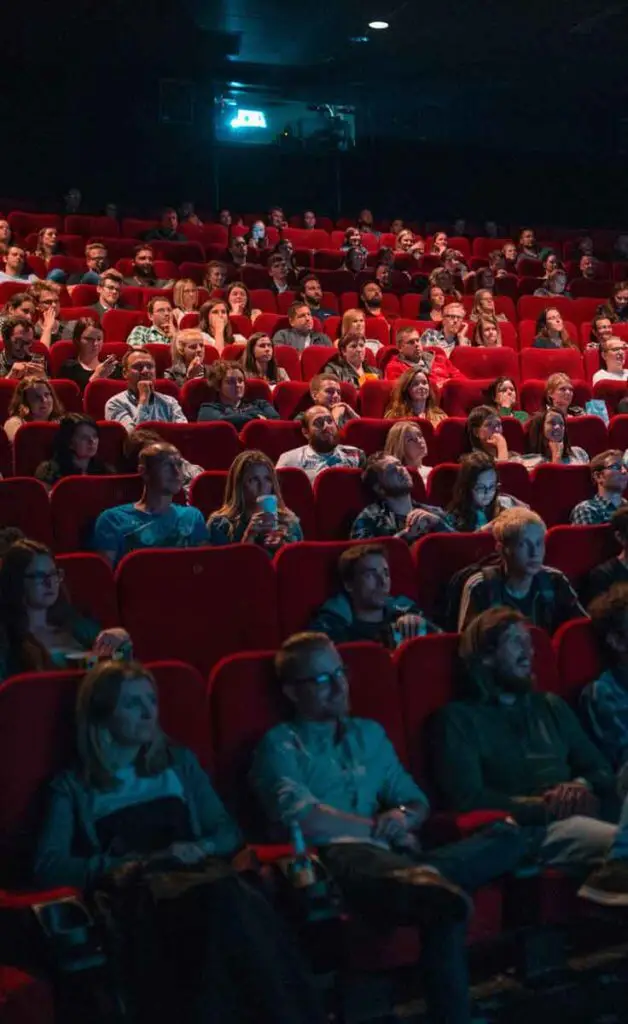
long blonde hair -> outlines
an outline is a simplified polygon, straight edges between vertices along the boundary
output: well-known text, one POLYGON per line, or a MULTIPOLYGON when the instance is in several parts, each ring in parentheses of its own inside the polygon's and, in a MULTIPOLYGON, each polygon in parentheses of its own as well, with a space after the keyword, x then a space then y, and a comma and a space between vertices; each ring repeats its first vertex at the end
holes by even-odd
POLYGON ((339 325, 338 338, 344 337, 347 334, 354 333, 353 324, 356 318, 358 318, 364 321, 366 326, 366 317, 363 310, 356 308, 350 308, 345 311, 339 325))
POLYGON ((409 394, 410 389, 418 373, 423 373, 428 380, 429 392, 425 409, 425 420, 435 425, 445 418, 447 414, 439 407, 432 384, 429 381, 428 375, 421 369, 408 369, 394 383, 388 407, 384 414, 385 418, 406 418, 415 416, 409 394))
POLYGON ((419 422, 408 420, 401 420, 392 425, 387 435, 384 450, 387 455, 391 455, 399 459, 401 463, 405 465, 405 438, 409 431, 418 431, 423 435, 419 422))
POLYGON ((172 362, 184 361, 184 358, 181 345, 182 341, 189 341, 198 337, 204 343, 202 336, 202 331, 198 328, 187 328, 179 331, 175 331, 171 341, 171 354, 172 362))
POLYGON ((196 282, 190 278, 182 278, 175 282, 173 290, 173 305, 185 312, 190 312, 183 306, 183 294, 185 286, 193 285, 196 290, 196 296, 194 310, 198 309, 199 288, 196 282))
MULTIPOLYGON (((152 673, 139 662, 102 661, 84 676, 78 692, 76 710, 77 749, 81 763, 82 774, 86 783, 98 789, 114 789, 118 782, 108 766, 103 746, 103 731, 116 708, 123 682, 140 677, 148 679, 156 692, 156 681, 152 673)), ((167 739, 161 729, 157 727, 153 740, 141 748, 135 765, 138 776, 150 776, 160 774, 170 763, 167 739)))
POLYGON ((225 488, 223 505, 209 517, 209 522, 214 517, 223 516, 229 519, 233 524, 235 530, 248 513, 244 496, 243 484, 245 473, 251 465, 262 465, 267 467, 271 476, 273 491, 277 498, 278 513, 285 515, 292 516, 291 512, 285 505, 275 467, 269 457, 264 453, 258 450, 248 450, 240 453, 233 461, 228 472, 225 488))

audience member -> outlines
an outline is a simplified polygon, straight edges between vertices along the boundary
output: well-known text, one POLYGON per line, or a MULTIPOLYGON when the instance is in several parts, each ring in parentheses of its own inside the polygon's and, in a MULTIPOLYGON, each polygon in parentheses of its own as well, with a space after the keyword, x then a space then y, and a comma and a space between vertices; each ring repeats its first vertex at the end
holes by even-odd
POLYGON ((443 231, 436 231, 433 236, 430 252, 431 255, 441 256, 447 249, 449 244, 447 233, 443 231))
POLYGON ((423 347, 432 347, 444 349, 445 356, 449 357, 454 348, 460 345, 466 345, 470 344, 467 336, 468 326, 464 321, 465 314, 464 307, 458 303, 449 302, 443 309, 442 329, 430 328, 421 335, 421 342, 423 347))
POLYGON ((190 313, 197 313, 199 309, 199 287, 192 278, 181 278, 175 282, 173 290, 173 299, 174 307, 172 311, 172 315, 175 326, 179 327, 183 317, 190 313))
POLYGON ((7 247, 4 256, 4 269, 0 271, 0 283, 7 282, 32 282, 38 279, 36 274, 32 273, 26 262, 26 253, 22 246, 16 244, 12 244, 7 247))
POLYGON ((282 453, 276 463, 276 468, 294 467, 302 469, 312 482, 322 470, 335 466, 362 467, 365 461, 364 452, 358 448, 339 444, 339 429, 331 411, 326 406, 316 405, 309 408, 304 414, 302 424, 302 432, 308 444, 282 453))
POLYGON ((27 540, 22 530, 17 527, 0 527, 0 565, 10 547, 19 540, 27 540))
POLYGON ((382 343, 377 339, 367 337, 367 319, 363 309, 353 308, 345 311, 339 324, 338 331, 338 338, 343 337, 348 334, 354 335, 364 338, 366 346, 375 354, 383 348, 382 343))
POLYGON ((503 344, 501 331, 499 325, 494 319, 487 317, 482 317, 476 323, 473 330, 470 342, 473 347, 502 347, 503 344))
POLYGON ((9 316, 3 319, 0 334, 4 347, 0 354, 0 378, 20 379, 26 374, 30 376, 46 376, 45 356, 31 351, 34 340, 34 333, 31 321, 23 316, 9 316))
MULTIPOLYGON (((141 451, 145 448, 156 443, 160 444, 165 440, 157 431, 150 428, 139 427, 131 431, 124 440, 122 454, 122 470, 127 473, 139 473, 139 459, 141 451)), ((182 457, 180 461, 180 466, 182 477, 182 488, 189 502, 189 493, 191 484, 194 479, 205 471, 201 466, 192 463, 182 457)))
POLYGON ((267 263, 268 274, 271 280, 270 290, 276 295, 282 294, 291 289, 295 284, 294 277, 285 260, 281 255, 271 255, 267 263))
POLYGON ((430 382, 428 366, 430 353, 423 353, 424 361, 418 365, 425 365, 425 369, 409 369, 396 379, 392 388, 388 405, 384 414, 385 418, 403 418, 414 417, 426 420, 435 426, 448 416, 439 406, 435 391, 430 382))
POLYGON ((52 259, 56 255, 61 255, 63 252, 63 248, 59 240, 57 227, 50 226, 41 228, 37 234, 36 246, 33 255, 43 261, 47 270, 52 259))
POLYGON ((428 374, 434 387, 440 389, 447 380, 454 379, 463 379, 463 374, 451 362, 442 348, 438 347, 430 351, 424 351, 424 341, 425 333, 422 337, 416 328, 409 325, 401 328, 396 332, 396 341, 397 351, 385 364, 385 379, 394 381, 410 369, 421 370, 428 374))
POLYGON ((594 386, 599 380, 607 380, 628 381, 628 369, 625 365, 627 345, 625 341, 618 337, 612 335, 600 344, 600 358, 605 366, 593 374, 592 382, 594 386))
POLYGON ((304 210, 302 217, 302 228, 306 230, 311 230, 315 229, 317 224, 317 220, 315 212, 311 210, 304 210))
MULTIPOLYGON (((217 217, 218 223, 229 230, 231 229, 233 222, 233 217, 231 211, 225 208, 218 212, 218 216, 217 217)), ((240 219, 236 219, 236 224, 240 224, 240 219)))
POLYGON ((25 318, 34 326, 37 314, 37 309, 35 301, 29 291, 25 291, 12 294, 5 303, 0 314, 0 331, 6 319, 13 316, 19 316, 25 318))
POLYGON ((508 317, 503 313, 498 313, 496 309, 495 299, 491 290, 487 288, 481 288, 475 292, 473 306, 469 319, 470 321, 474 322, 487 318, 500 322, 508 322, 508 317))
POLYGON ((11 398, 8 409, 9 417, 4 424, 4 429, 9 441, 13 441, 18 430, 24 423, 37 422, 58 422, 64 413, 64 409, 54 389, 49 381, 37 376, 24 376, 18 382, 11 398))
POLYGON ((174 446, 165 442, 158 442, 143 448, 139 454, 138 470, 144 484, 143 494, 139 501, 106 509, 97 518, 94 530, 93 547, 115 567, 123 556, 131 551, 156 547, 180 548, 208 544, 208 532, 201 512, 198 508, 176 503, 172 500, 184 488, 180 453, 174 446))
POLYGON ((40 341, 48 347, 59 340, 71 340, 76 321, 63 322, 59 319, 61 305, 60 300, 61 286, 53 281, 48 280, 44 281, 36 281, 28 288, 28 293, 36 304, 39 318, 34 321, 34 331, 36 340, 40 341))
POLYGON ((586 735, 571 708, 556 694, 534 690, 532 637, 523 616, 513 609, 494 607, 482 614, 465 630, 459 645, 460 660, 466 671, 459 687, 460 696, 437 713, 432 736, 435 761, 435 775, 448 806, 464 812, 482 809, 503 810, 527 828, 528 855, 542 863, 557 865, 596 863, 609 852, 617 828, 598 819, 603 801, 612 815, 614 778, 608 762, 586 735))
POLYGON ((272 227, 273 227, 278 231, 283 231, 288 225, 283 209, 279 206, 274 206, 269 209, 267 220, 267 224, 272 227))
POLYGON ((562 413, 555 409, 549 409, 533 416, 529 422, 527 433, 527 454, 516 457, 531 471, 542 463, 565 464, 585 464, 589 462, 589 456, 583 448, 570 445, 566 421, 562 413))
POLYGON ((509 825, 494 826, 468 840, 422 853, 417 834, 430 814, 427 798, 404 769, 382 727, 374 721, 349 716, 349 682, 340 655, 325 634, 300 633, 287 640, 274 658, 279 687, 294 710, 291 719, 269 730, 253 757, 252 782, 270 821, 288 828, 296 819, 308 845, 316 846, 327 871, 340 887, 350 907, 389 928, 392 923, 420 925, 421 931, 421 965, 429 1016, 435 1021, 469 1024, 470 1016, 465 944, 468 897, 454 882, 473 890, 513 868, 522 858, 522 834, 509 825))
POLYGON ((126 391, 114 395, 105 403, 105 419, 119 421, 129 432, 143 422, 188 422, 178 401, 169 395, 161 394, 155 390, 156 368, 153 356, 146 349, 133 349, 126 353, 122 361, 122 373, 127 385, 126 391))
POLYGON ((118 358, 113 354, 108 355, 104 360, 100 361, 100 354, 102 350, 104 337, 102 329, 98 320, 89 317, 77 320, 74 325, 73 340, 75 352, 74 357, 65 361, 60 368, 59 373, 61 378, 74 381, 83 393, 88 383, 102 378, 121 379, 121 368, 118 358))
POLYGON ((278 330, 274 335, 273 340, 275 344, 289 345, 301 352, 308 346, 332 346, 331 339, 324 333, 314 329, 314 320, 309 305, 299 301, 294 301, 288 310, 289 327, 278 330))
POLYGON ((573 403, 574 389, 571 379, 567 374, 559 372, 550 375, 547 380, 544 392, 544 404, 546 409, 559 412, 563 417, 572 416, 578 416, 584 414, 584 408, 573 403))
POLYGON ((372 500, 357 516, 351 528, 350 536, 351 540, 368 540, 373 538, 395 536, 410 544, 429 531, 449 529, 442 509, 417 502, 412 499, 413 480, 409 471, 400 459, 382 450, 368 456, 362 479, 364 488, 372 500))
POLYGON ((534 296, 541 297, 560 297, 570 299, 572 294, 567 290, 567 276, 564 269, 560 268, 551 271, 545 279, 543 284, 533 292, 534 296))
POLYGON ((596 487, 596 495, 577 504, 570 514, 570 522, 576 525, 600 525, 610 522, 613 515, 620 506, 627 504, 623 496, 628 484, 628 470, 623 461, 623 453, 619 450, 607 450, 593 457, 589 463, 593 482, 596 487))
POLYGON ((85 475, 106 475, 112 473, 113 469, 102 461, 98 456, 100 436, 98 424, 92 417, 81 413, 70 413, 61 417, 58 430, 54 438, 51 459, 40 462, 34 474, 47 488, 52 488, 62 477, 85 475))
POLYGON ((269 240, 266 231, 266 226, 262 220, 255 220, 252 224, 246 236, 247 245, 251 249, 261 251, 269 248, 269 240))
POLYGON ((101 629, 94 621, 81 615, 71 602, 71 597, 64 585, 64 574, 50 548, 34 540, 21 539, 15 541, 3 554, 0 572, 0 680, 24 672, 85 666, 86 660, 92 658, 131 657, 132 649, 128 633, 120 628, 101 629))
POLYGON ((271 387, 290 380, 288 373, 283 367, 279 366, 275 355, 274 344, 269 335, 262 332, 256 332, 247 339, 246 345, 239 360, 239 364, 243 370, 246 379, 258 379, 265 380, 271 387))
POLYGON ((164 377, 174 381, 180 389, 189 380, 209 375, 209 366, 204 363, 205 347, 202 333, 199 329, 189 328, 174 333, 171 341, 172 361, 171 366, 165 370, 164 377))
POLYGON ((47 813, 38 839, 34 859, 34 883, 41 889, 68 885, 89 891, 107 881, 108 872, 149 864, 172 882, 166 898, 150 897, 138 914, 136 886, 119 887, 113 914, 127 952, 121 963, 134 1009, 142 1019, 206 1016, 210 1020, 244 1021, 254 1005, 261 1019, 293 1024, 323 1024, 317 993, 300 961, 293 938, 285 933, 259 885, 251 884, 238 869, 242 838, 190 749, 170 744, 160 727, 156 678, 137 661, 121 665, 107 660, 87 674, 79 687, 76 718, 77 763, 53 780, 47 813), (138 943, 141 947, 141 968, 132 956, 138 943), (190 870, 205 884, 189 885, 190 870), (177 874, 182 884, 176 895, 177 874))
POLYGON ((187 242, 187 236, 178 231, 179 221, 178 215, 175 209, 171 207, 167 207, 162 210, 160 221, 160 226, 147 231, 144 236, 145 241, 187 242))
POLYGON ((600 277, 600 263, 592 254, 585 253, 579 258, 578 269, 578 273, 575 277, 587 280, 594 280, 600 277))
POLYGON ((234 333, 229 317, 227 303, 222 299, 211 299, 202 305, 199 311, 199 327, 205 344, 212 345, 218 352, 221 357, 226 346, 238 342, 245 342, 245 336, 234 333))
POLYGON ((366 360, 366 342, 362 336, 349 333, 338 340, 337 355, 333 356, 325 365, 325 371, 333 374, 341 381, 350 383, 359 388, 364 381, 381 377, 380 371, 366 360))
POLYGON ((308 305, 311 312, 312 316, 322 322, 329 317, 337 315, 337 311, 329 307, 323 307, 322 303, 323 297, 323 292, 320 280, 316 274, 306 274, 301 280, 300 285, 300 289, 296 297, 297 300, 308 305))
POLYGON ((212 260, 207 265, 204 276, 203 285, 211 294, 215 291, 224 289, 227 278, 227 267, 223 262, 216 260, 212 260))
POLYGON ((128 286, 147 288, 161 288, 172 287, 174 281, 167 279, 158 278, 154 268, 154 251, 150 245, 140 244, 135 247, 130 274, 124 278, 124 284, 128 286))
POLYGON ((421 477, 426 484, 432 468, 423 464, 428 452, 428 448, 423 433, 419 424, 410 420, 402 420, 393 424, 388 431, 384 450, 385 454, 393 456, 409 469, 415 469, 421 477))
MULTIPOLYGON (((623 582, 614 582, 595 598, 589 606, 589 614, 604 668, 600 676, 580 692, 580 710, 589 732, 615 770, 622 771, 628 761, 628 585, 625 568, 622 561, 623 582)), ((627 511, 622 509, 623 521, 627 519, 627 511)))
POLYGON ((609 590, 616 583, 628 583, 628 506, 624 500, 611 515, 609 522, 615 538, 620 548, 620 553, 594 568, 588 575, 582 590, 586 603, 609 590))
POLYGON ((108 269, 100 275, 97 287, 98 301, 91 307, 94 313, 101 319, 110 309, 125 309, 129 308, 121 301, 121 292, 123 284, 123 279, 122 275, 119 271, 112 269, 108 269))
POLYGON ((216 396, 215 400, 203 403, 200 407, 198 415, 198 422, 215 421, 225 421, 233 424, 237 431, 241 430, 247 422, 256 419, 279 419, 279 414, 271 403, 263 399, 246 400, 245 395, 246 383, 243 369, 237 362, 218 360, 209 367, 208 381, 216 396))
POLYGON ((596 314, 591 323, 590 339, 587 347, 601 347, 602 343, 610 338, 613 334, 613 321, 607 312, 596 314))
POLYGON ((381 318, 388 321, 395 319, 397 315, 390 312, 383 313, 383 294, 381 286, 375 281, 366 281, 362 286, 359 293, 359 307, 364 311, 366 318, 381 318))
POLYGON ((536 328, 537 334, 533 343, 534 348, 550 349, 563 348, 578 349, 577 345, 569 336, 564 324, 563 318, 559 310, 551 306, 541 312, 536 322, 536 328))
POLYGON ((528 413, 516 407, 519 405, 519 398, 515 381, 511 377, 501 376, 490 384, 485 393, 486 404, 494 410, 500 418, 513 417, 524 423, 530 418, 528 413))
POLYGON ((611 297, 605 305, 600 308, 600 312, 606 313, 616 322, 624 323, 628 321, 628 281, 622 281, 614 284, 611 297))
POLYGON ((4 257, 8 248, 12 242, 12 232, 9 224, 6 219, 0 219, 0 256, 4 257))
POLYGON ((496 461, 508 461, 512 456, 508 449, 507 443, 503 433, 503 425, 500 417, 493 408, 487 405, 473 407, 467 418, 466 428, 467 438, 470 450, 483 452, 496 461))
POLYGON ((275 468, 269 457, 260 451, 248 450, 240 453, 232 463, 226 481, 223 505, 208 517, 209 544, 222 545, 242 542, 256 544, 262 547, 272 556, 284 544, 303 540, 303 534, 298 517, 285 504, 275 468), (274 502, 269 502, 267 498, 274 498, 274 502))
POLYGON ((503 266, 507 273, 510 274, 517 275, 517 266, 516 266, 519 256, 517 247, 514 242, 506 242, 501 250, 501 254, 503 261, 503 266))
POLYGON ((342 429, 349 420, 359 418, 359 414, 347 403, 343 401, 341 383, 336 375, 325 368, 321 373, 316 375, 311 379, 309 389, 313 405, 324 406, 331 412, 338 429, 342 429))
POLYGON ((242 283, 237 281, 233 281, 226 286, 224 292, 224 296, 229 315, 246 316, 253 324, 262 311, 252 307, 248 288, 242 283))
POLYGON ((354 227, 346 228, 343 244, 340 249, 345 253, 343 264, 344 268, 355 274, 365 268, 368 255, 368 251, 363 244, 360 231, 354 227))
POLYGON ((191 201, 185 201, 180 204, 179 215, 180 213, 180 222, 196 228, 203 228, 203 223, 195 210, 195 204, 191 201))
POLYGON ((546 526, 538 514, 526 508, 513 508, 502 513, 494 522, 493 531, 500 560, 498 565, 488 565, 471 574, 463 587, 459 611, 458 628, 461 632, 470 622, 488 608, 506 606, 517 610, 533 624, 552 634, 565 622, 586 614, 566 576, 557 569, 544 565, 546 526))
POLYGON ((528 506, 511 495, 501 493, 499 477, 494 459, 483 451, 474 451, 461 457, 459 470, 454 487, 452 498, 447 510, 450 527, 458 532, 470 532, 490 528, 498 516, 507 509, 528 506))
POLYGON ((519 237, 519 252, 518 263, 521 258, 528 258, 539 259, 541 254, 540 249, 537 243, 534 230, 530 228, 525 228, 521 230, 519 237))
POLYGON ((172 304, 169 299, 161 296, 154 296, 149 300, 146 309, 147 316, 150 322, 150 326, 138 325, 133 328, 127 339, 127 345, 132 348, 142 348, 149 344, 158 344, 171 345, 173 339, 176 335, 176 328, 173 318, 172 304))
POLYGON ((236 235, 231 238, 229 248, 226 253, 226 262, 231 264, 234 267, 239 268, 248 265, 247 243, 245 238, 240 235, 236 235))
POLYGON ((422 299, 419 311, 419 319, 424 320, 430 320, 438 324, 442 324, 442 316, 446 300, 446 296, 443 288, 439 285, 434 283, 428 285, 424 298, 422 299))

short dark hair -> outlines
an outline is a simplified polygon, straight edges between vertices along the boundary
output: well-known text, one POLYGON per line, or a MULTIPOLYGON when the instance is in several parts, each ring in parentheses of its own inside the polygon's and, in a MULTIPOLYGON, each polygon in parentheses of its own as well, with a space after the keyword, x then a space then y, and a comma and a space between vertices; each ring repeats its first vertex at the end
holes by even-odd
POLYGON ((617 660, 617 654, 608 642, 608 633, 621 633, 624 629, 628 604, 628 583, 614 583, 609 590, 597 596, 590 604, 587 609, 591 619, 592 626, 602 657, 612 664, 617 660))
POLYGON ((397 346, 400 346, 407 337, 414 333, 419 333, 418 328, 410 325, 405 325, 407 326, 402 327, 396 332, 395 339, 397 346))
POLYGON ((297 300, 292 303, 289 307, 287 313, 289 320, 293 319, 296 314, 298 310, 304 307, 309 311, 309 307, 306 302, 301 300, 297 300))
POLYGON ((155 364, 155 358, 148 349, 143 347, 136 347, 128 350, 124 355, 122 359, 122 371, 126 373, 129 361, 132 357, 138 354, 149 356, 155 364))
POLYGON ((32 323, 26 317, 19 315, 5 317, 2 321, 0 329, 0 334, 5 344, 10 341, 14 330, 19 326, 32 329, 33 327, 32 323))
POLYGON ((628 539, 628 506, 623 506, 616 509, 611 516, 610 523, 612 530, 618 534, 624 542, 628 539))
POLYGON ((138 255, 139 252, 147 250, 154 254, 153 246, 149 243, 140 243, 134 247, 134 257, 138 255))
POLYGON ((172 302, 170 298, 166 295, 157 295, 150 298, 146 308, 148 314, 152 314, 154 309, 155 304, 158 302, 165 301, 172 309, 172 302))
POLYGON ((274 669, 280 685, 290 684, 292 675, 303 657, 315 650, 330 646, 332 642, 326 634, 312 631, 305 631, 294 634, 285 640, 276 653, 274 659, 274 669))
POLYGON ((338 575, 343 588, 353 582, 358 565, 364 558, 375 555, 384 557, 388 561, 387 551, 383 545, 374 543, 366 543, 352 546, 343 551, 338 561, 338 575))
POLYGON ((593 478, 604 469, 606 460, 612 457, 621 461, 623 457, 623 452, 620 450, 614 450, 610 449, 594 456, 590 462, 590 470, 593 478))

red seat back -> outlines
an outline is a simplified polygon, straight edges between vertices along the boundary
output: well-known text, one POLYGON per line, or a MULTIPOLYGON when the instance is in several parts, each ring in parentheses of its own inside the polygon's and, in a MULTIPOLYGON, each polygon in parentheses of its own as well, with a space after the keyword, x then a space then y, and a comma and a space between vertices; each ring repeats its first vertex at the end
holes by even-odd
MULTIPOLYGON (((517 354, 513 347, 502 346, 493 348, 474 347, 457 347, 452 351, 451 362, 469 379, 494 379, 500 376, 506 376, 514 380, 518 385, 519 377, 519 367, 517 354)), ((514 329, 509 325, 501 325, 504 329, 509 326, 514 334, 514 329)))
POLYGON ((545 563, 563 572, 577 589, 585 576, 596 567, 619 553, 619 546, 610 525, 587 525, 579 526, 570 524, 553 526, 547 533, 545 563))
POLYGON ((615 415, 611 420, 609 427, 609 448, 625 451, 628 447, 628 414, 615 415))
POLYGON ((571 511, 579 502, 593 496, 595 490, 588 465, 564 465, 547 463, 537 466, 532 475, 532 506, 543 519, 548 527, 568 522, 571 511))
POLYGON ((571 703, 575 703, 582 688, 595 680, 601 673, 604 668, 590 619, 576 619, 562 625, 555 633, 552 641, 557 663, 557 681, 552 690, 571 703))
POLYGON ((79 613, 92 619, 103 628, 118 626, 120 621, 113 572, 108 562, 99 554, 88 552, 78 552, 70 554, 62 554, 58 556, 58 564, 64 570, 66 584, 72 605, 79 613))
POLYGON ((568 348, 552 350, 546 349, 523 348, 520 355, 521 363, 521 376, 524 381, 530 378, 546 379, 552 374, 558 372, 566 373, 574 380, 585 380, 584 366, 581 353, 575 349, 568 348))
POLYGON ((568 427, 570 445, 582 447, 592 457, 609 448, 608 430, 603 420, 598 415, 582 415, 568 418, 568 427))
POLYGON ((139 500, 143 489, 141 478, 135 474, 126 475, 65 477, 54 486, 50 495, 50 509, 57 551, 63 552, 78 551, 91 545, 91 535, 95 521, 100 513, 104 509, 139 500))
POLYGON ((227 470, 241 450, 240 440, 234 427, 231 423, 216 421, 218 422, 182 423, 148 422, 143 425, 158 432, 166 441, 174 445, 188 461, 205 469, 218 470, 227 470))
POLYGON ((148 325, 148 318, 143 310, 123 310, 111 309, 102 318, 102 325, 104 333, 104 339, 106 343, 112 342, 121 343, 125 342, 135 326, 148 325))
POLYGON ((442 388, 440 404, 443 409, 450 417, 466 417, 472 408, 486 403, 485 392, 495 378, 493 377, 483 379, 461 380, 447 380, 442 388))
POLYGON ((321 346, 310 346, 304 350, 301 356, 301 379, 308 382, 317 374, 322 371, 329 360, 337 356, 337 352, 333 347, 321 346))
POLYGON ((495 544, 491 531, 481 531, 474 533, 445 533, 428 535, 413 545, 412 554, 415 566, 417 591, 419 600, 419 605, 428 617, 435 615, 441 619, 445 604, 445 591, 453 575, 460 570, 487 557, 494 550, 495 544))
POLYGON ((621 381, 600 380, 593 386, 593 395, 595 399, 599 399, 605 402, 610 417, 616 417, 619 403, 622 399, 626 398, 628 394, 628 389, 625 382, 621 381))
POLYGON ((302 446, 306 443, 301 427, 300 422, 290 421, 253 420, 246 424, 241 432, 240 438, 243 448, 261 450, 275 462, 283 452, 302 446))
POLYGON ((393 385, 390 381, 375 379, 368 379, 362 385, 360 389, 360 404, 361 412, 364 417, 369 417, 375 419, 380 419, 384 417, 385 412, 390 400, 390 396, 393 385))
MULTIPOLYGON (((369 419, 362 417, 347 422, 343 430, 343 441, 348 445, 360 448, 368 455, 384 449, 389 431, 396 421, 394 419, 374 418, 369 419)), ((435 452, 434 429, 431 423, 425 420, 414 420, 420 427, 428 447, 427 463, 432 463, 435 452)))
POLYGON ((0 481, 0 523, 4 526, 12 526, 20 528, 26 536, 49 546, 53 543, 52 527, 48 494, 44 486, 37 480, 27 477, 16 477, 0 481))
POLYGON ((349 536, 352 524, 356 517, 369 502, 369 495, 362 483, 362 472, 359 468, 335 467, 323 471, 316 476, 313 486, 317 524, 317 535, 320 540, 333 541, 346 540, 349 536))
POLYGON ((270 559, 263 550, 253 545, 235 545, 225 548, 204 548, 173 550, 159 549, 133 552, 124 556, 116 571, 119 604, 123 623, 133 637, 135 653, 140 660, 155 658, 185 658, 205 674, 224 654, 276 645, 278 640, 275 577, 270 559), (177 594, 178 605, 176 623, 173 618, 172 594, 177 594))

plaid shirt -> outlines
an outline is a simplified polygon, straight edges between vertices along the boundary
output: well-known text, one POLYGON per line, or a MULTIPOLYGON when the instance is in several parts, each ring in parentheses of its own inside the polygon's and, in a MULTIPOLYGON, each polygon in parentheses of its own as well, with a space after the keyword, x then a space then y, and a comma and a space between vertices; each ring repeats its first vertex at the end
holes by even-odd
POLYGON ((127 339, 127 345, 131 347, 142 347, 148 344, 162 344, 171 345, 171 339, 156 327, 153 325, 147 326, 139 325, 134 327, 127 339))
MULTIPOLYGON (((383 500, 366 506, 356 518, 351 528, 350 539, 363 540, 380 537, 395 536, 406 528, 406 516, 395 514, 383 500)), ((412 510, 419 509, 425 512, 425 528, 423 532, 429 532, 435 529, 448 529, 447 517, 442 508, 422 504, 412 501, 412 510)), ((413 536, 409 543, 414 542, 417 538, 413 536)))
POLYGON ((570 520, 572 524, 579 525, 599 525, 608 523, 616 510, 628 503, 624 500, 618 505, 600 495, 597 495, 592 498, 582 501, 575 506, 571 513, 570 520))
POLYGON ((628 690, 612 669, 607 669, 601 676, 582 691, 580 698, 580 710, 588 727, 600 747, 615 769, 619 768, 628 760, 628 690))
POLYGON ((449 356, 453 350, 458 344, 458 339, 455 335, 449 338, 445 335, 444 331, 433 328, 428 328, 421 336, 421 342, 422 346, 429 346, 439 348, 445 351, 446 355, 449 356))

